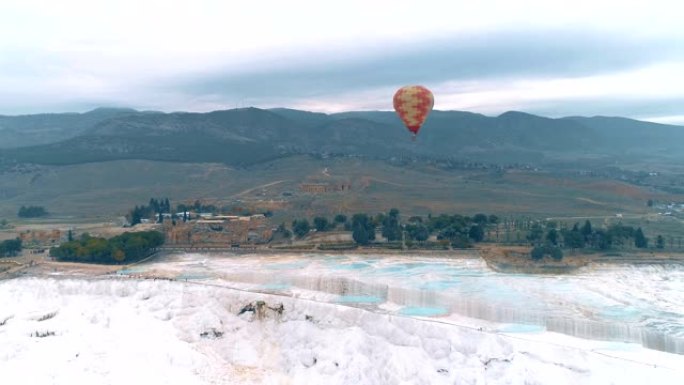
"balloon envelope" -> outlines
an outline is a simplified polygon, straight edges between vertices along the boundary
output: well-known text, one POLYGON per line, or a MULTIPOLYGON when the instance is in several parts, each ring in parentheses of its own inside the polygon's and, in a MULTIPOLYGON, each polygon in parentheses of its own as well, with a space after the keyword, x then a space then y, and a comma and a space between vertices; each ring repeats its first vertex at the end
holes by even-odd
POLYGON ((420 85, 413 85, 400 88, 395 94, 393 100, 394 108, 397 113, 408 129, 415 135, 417 134, 434 105, 434 97, 430 90, 420 85))

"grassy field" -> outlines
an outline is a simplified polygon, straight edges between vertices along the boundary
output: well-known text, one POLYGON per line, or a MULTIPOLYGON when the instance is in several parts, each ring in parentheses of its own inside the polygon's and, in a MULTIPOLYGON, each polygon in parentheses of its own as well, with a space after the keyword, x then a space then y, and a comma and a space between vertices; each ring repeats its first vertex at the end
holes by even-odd
POLYGON ((570 221, 587 217, 606 222, 622 213, 624 220, 646 223, 665 234, 674 236, 682 227, 681 220, 674 218, 665 219, 654 216, 654 210, 645 206, 648 199, 660 201, 684 201, 684 195, 660 193, 646 187, 631 185, 620 181, 576 176, 561 176, 550 173, 518 170, 499 173, 488 170, 444 170, 418 163, 407 166, 395 166, 386 162, 345 158, 317 159, 302 156, 288 158, 247 168, 237 169, 220 164, 196 164, 130 160, 55 167, 42 167, 23 173, 4 173, 0 181, 0 218, 6 218, 14 225, 26 223, 15 217, 20 205, 42 205, 53 215, 48 221, 107 221, 123 215, 135 205, 146 204, 151 197, 169 197, 172 203, 201 201, 222 206, 241 207, 246 211, 272 210, 275 215, 274 221, 287 221, 295 217, 361 212, 377 213, 395 207, 400 209, 403 215, 421 215, 444 213, 474 214, 480 212, 502 216, 545 218, 549 217, 566 218, 570 221), (299 185, 305 182, 352 183, 352 191, 312 195, 301 192, 299 185))

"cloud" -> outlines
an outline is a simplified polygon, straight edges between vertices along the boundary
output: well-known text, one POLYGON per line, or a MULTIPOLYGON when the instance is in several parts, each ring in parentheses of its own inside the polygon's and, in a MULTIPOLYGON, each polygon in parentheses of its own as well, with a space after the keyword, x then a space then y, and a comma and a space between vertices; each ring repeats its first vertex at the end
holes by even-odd
POLYGON ((658 62, 684 58, 684 47, 676 41, 652 40, 648 38, 625 39, 618 35, 558 30, 543 30, 520 32, 510 31, 456 36, 431 40, 405 47, 398 44, 366 55, 346 60, 344 51, 322 56, 313 55, 305 62, 285 57, 275 61, 270 68, 254 70, 247 68, 235 71, 195 74, 170 85, 175 89, 191 95, 223 95, 228 98, 268 101, 280 100, 286 103, 289 98, 314 98, 353 90, 357 91, 415 83, 433 85, 456 81, 486 81, 494 79, 547 79, 588 76, 644 67, 658 62))
POLYGON ((661 119, 677 122, 675 117, 682 114, 684 94, 684 47, 674 39, 641 37, 628 39, 616 34, 555 29, 531 31, 503 31, 435 39, 408 46, 386 44, 383 50, 348 58, 341 52, 310 57, 306 62, 298 56, 273 60, 272 67, 197 74, 181 79, 160 90, 179 97, 184 95, 198 106, 215 109, 238 106, 288 107, 327 112, 350 110, 391 109, 390 98, 397 86, 413 83, 427 84, 436 93, 436 108, 467 110, 495 115, 508 110, 521 110, 556 117, 572 115, 617 115, 656 120, 661 119))
POLYGON ((280 106, 325 111, 356 109, 389 109, 388 98, 400 84, 423 83, 438 93, 436 108, 496 113, 514 109, 551 114, 594 114, 600 108, 628 116, 678 116, 684 113, 675 103, 684 96, 680 73, 684 72, 684 32, 677 9, 669 1, 577 0, 570 8, 547 0, 413 1, 394 0, 327 2, 296 0, 289 1, 229 2, 215 0, 93 1, 83 0, 10 0, 0 3, 0 113, 82 110, 103 105, 145 109, 202 111, 252 105, 260 107, 280 106))

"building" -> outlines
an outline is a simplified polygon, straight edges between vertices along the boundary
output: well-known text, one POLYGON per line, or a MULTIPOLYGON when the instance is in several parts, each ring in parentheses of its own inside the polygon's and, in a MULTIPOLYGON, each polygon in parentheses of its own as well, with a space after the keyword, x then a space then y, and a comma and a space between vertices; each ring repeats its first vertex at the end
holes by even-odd
POLYGON ((351 183, 345 182, 341 182, 339 183, 304 183, 300 185, 300 189, 305 193, 316 194, 336 192, 343 192, 351 190, 351 183))
POLYGON ((63 242, 66 242, 68 237, 68 230, 53 229, 51 230, 25 230, 18 234, 24 246, 32 246, 47 247, 56 246, 63 242))
POLYGON ((265 216, 260 214, 249 216, 215 216, 187 222, 181 222, 177 221, 175 225, 171 222, 165 221, 163 226, 167 244, 176 245, 188 245, 227 246, 238 244, 258 244, 270 241, 272 234, 272 229, 265 216))

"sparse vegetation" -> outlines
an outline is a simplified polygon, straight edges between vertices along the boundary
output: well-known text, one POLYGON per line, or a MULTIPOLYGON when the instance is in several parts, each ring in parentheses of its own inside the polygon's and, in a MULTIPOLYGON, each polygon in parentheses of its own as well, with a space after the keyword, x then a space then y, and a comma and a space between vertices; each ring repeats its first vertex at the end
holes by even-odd
POLYGON ((43 332, 39 331, 35 331, 30 334, 31 337, 44 338, 44 337, 55 336, 55 332, 53 331, 45 331, 43 332))
POLYGON ((204 338, 217 339, 222 337, 224 333, 221 331, 214 329, 216 328, 211 328, 210 330, 200 333, 200 337, 204 338))
POLYGON ((292 235, 292 232, 286 228, 285 223, 281 223, 278 227, 274 233, 274 237, 278 236, 285 239, 290 239, 292 235))
POLYGON ((44 217, 48 215, 48 213, 44 207, 40 206, 21 206, 17 214, 21 218, 35 218, 44 217))
POLYGON ((53 318, 57 315, 57 311, 53 312, 51 312, 44 315, 38 318, 37 321, 40 322, 48 320, 53 318))

